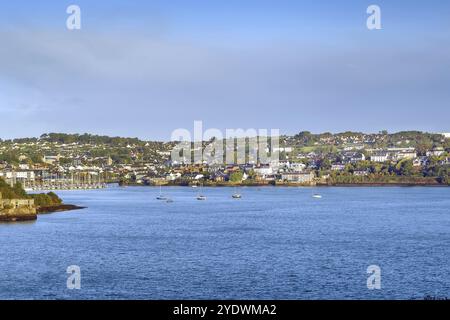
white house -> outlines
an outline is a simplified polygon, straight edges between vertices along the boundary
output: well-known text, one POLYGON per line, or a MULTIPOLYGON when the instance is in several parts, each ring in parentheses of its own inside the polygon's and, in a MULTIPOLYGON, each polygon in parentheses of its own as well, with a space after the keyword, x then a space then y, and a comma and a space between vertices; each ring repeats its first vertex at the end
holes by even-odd
POLYGON ((274 147, 273 150, 273 152, 278 152, 283 153, 281 152, 290 153, 293 151, 293 148, 291 147, 274 147))
POLYGON ((334 164, 331 166, 331 170, 334 171, 344 171, 346 166, 343 164, 334 164))
POLYGON ((8 171, 4 172, 0 172, 0 177, 2 177, 7 181, 19 181, 23 182, 30 181, 34 181, 35 179, 35 175, 34 171, 8 171))
POLYGON ((370 157, 370 160, 374 162, 385 162, 389 160, 389 154, 386 152, 380 152, 375 154, 370 157))
POLYGON ((417 158, 417 153, 414 151, 401 151, 399 152, 395 152, 393 155, 393 159, 399 161, 397 160, 409 159, 413 159, 417 158))
POLYGON ((367 176, 369 174, 368 170, 357 170, 353 172, 353 175, 358 176, 367 176))
POLYGON ((308 172, 310 173, 284 173, 281 175, 281 179, 284 181, 295 183, 307 183, 312 182, 315 176, 313 172, 308 172))
POLYGON ((271 166, 267 165, 262 165, 262 166, 254 168, 254 171, 257 175, 262 176, 272 175, 273 174, 273 170, 271 166))
POLYGON ((440 156, 443 154, 444 154, 445 150, 441 147, 437 147, 431 150, 426 152, 426 156, 428 157, 435 156, 439 157, 440 156))
POLYGON ((359 152, 346 152, 344 153, 345 161, 354 163, 358 162, 363 161, 365 160, 365 156, 363 153, 359 152))
POLYGON ((306 167, 307 166, 303 163, 291 163, 290 166, 290 170, 294 172, 302 172, 306 167))

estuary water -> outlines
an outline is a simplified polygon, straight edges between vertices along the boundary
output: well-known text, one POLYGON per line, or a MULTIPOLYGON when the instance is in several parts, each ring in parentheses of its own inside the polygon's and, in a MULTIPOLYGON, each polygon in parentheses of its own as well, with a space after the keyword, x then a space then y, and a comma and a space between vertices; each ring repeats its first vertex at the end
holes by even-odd
POLYGON ((205 188, 206 201, 195 200, 198 190, 185 187, 167 187, 162 190, 173 202, 158 201, 159 187, 112 187, 104 190, 57 192, 67 203, 86 206, 87 209, 39 216, 37 222, 0 224, 0 299, 422 299, 426 296, 450 297, 450 188, 424 187, 363 187, 287 188, 281 187, 241 188, 242 200, 231 199, 233 188, 205 188), (375 264, 381 268, 381 290, 369 290, 367 286, 367 267, 375 264), (81 271, 81 289, 67 289, 67 266, 78 265, 81 271), (321 193, 322 199, 312 198, 313 193, 321 193))

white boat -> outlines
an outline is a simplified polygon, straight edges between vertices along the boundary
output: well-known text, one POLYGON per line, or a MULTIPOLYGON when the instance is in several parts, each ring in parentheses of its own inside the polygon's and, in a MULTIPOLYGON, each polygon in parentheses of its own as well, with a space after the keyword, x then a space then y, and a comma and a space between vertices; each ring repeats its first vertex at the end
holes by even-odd
POLYGON ((162 196, 161 184, 160 186, 160 192, 158 196, 156 198, 157 200, 161 200, 165 201, 169 199, 165 196, 163 194, 162 196))
POLYGON ((319 199, 322 198, 322 195, 318 194, 315 194, 311 197, 319 199))
POLYGON ((242 197, 242 195, 240 193, 236 192, 232 195, 233 200, 234 199, 241 199, 242 197))
POLYGON ((203 184, 201 187, 200 193, 198 194, 196 199, 199 200, 205 200, 208 198, 202 194, 203 188, 203 184))

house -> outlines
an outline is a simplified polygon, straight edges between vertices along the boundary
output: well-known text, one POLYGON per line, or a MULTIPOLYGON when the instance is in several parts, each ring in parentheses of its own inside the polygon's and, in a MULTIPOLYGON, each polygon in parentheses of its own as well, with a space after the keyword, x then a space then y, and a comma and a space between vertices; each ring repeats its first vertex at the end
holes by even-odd
POLYGON ((367 176, 369 174, 368 170, 355 170, 353 173, 354 176, 367 176))
POLYGON ((291 163, 290 166, 290 170, 293 172, 303 172, 306 167, 307 166, 303 163, 291 163))
POLYGON ((31 167, 27 164, 19 164, 19 168, 22 170, 29 170, 30 168, 31 167))
POLYGON ((270 175, 260 176, 256 176, 255 180, 258 181, 264 181, 266 182, 275 181, 277 177, 275 176, 277 175, 272 174, 270 175))
POLYGON ((227 173, 231 173, 236 172, 240 170, 240 167, 237 165, 227 165, 225 170, 227 173))
POLYGON ((436 147, 431 150, 426 152, 426 156, 429 157, 434 156, 438 157, 445 153, 445 152, 444 148, 440 147, 436 147))
POLYGON ((344 171, 346 166, 347 165, 341 164, 334 164, 331 166, 331 170, 334 171, 344 171))
POLYGON ((378 152, 376 153, 370 157, 370 160, 373 162, 387 162, 389 159, 389 153, 385 152, 378 152))
POLYGON ((359 150, 364 150, 365 146, 362 144, 355 144, 351 145, 348 145, 344 147, 344 151, 359 150))
POLYGON ((215 172, 211 177, 212 180, 216 182, 224 182, 229 180, 229 176, 227 174, 220 172, 215 172))
POLYGON ((256 175, 259 176, 266 177, 264 176, 272 175, 273 173, 273 169, 271 166, 267 165, 261 165, 257 167, 256 167, 253 169, 256 175))
POLYGON ((273 171, 275 171, 279 169, 289 169, 291 164, 290 161, 286 160, 277 160, 275 161, 271 161, 270 165, 273 169, 273 171))
POLYGON ((413 160, 413 159, 417 158, 417 153, 414 151, 400 151, 398 152, 394 152, 392 158, 397 161, 405 159, 409 159, 413 160))
POLYGON ((281 176, 281 180, 292 183, 309 183, 313 181, 315 177, 315 175, 312 171, 307 173, 283 173, 281 176))
POLYGON ((419 157, 413 160, 413 166, 416 167, 423 167, 427 165, 428 163, 428 158, 426 157, 419 157))
MULTIPOLYGON (((293 151, 293 148, 291 147, 274 147, 272 151, 272 152, 276 152, 283 153, 281 152, 290 153, 293 151)), ((269 150, 265 151, 268 152, 268 151, 269 150)))
POLYGON ((0 177, 4 178, 6 182, 14 184, 17 182, 21 182, 22 183, 27 182, 31 182, 35 181, 35 172, 30 170, 26 171, 17 171, 19 172, 13 171, 4 171, 0 172, 0 177))
POLYGON ((354 163, 366 160, 366 158, 364 154, 360 152, 345 152, 343 155, 345 160, 343 161, 354 163))
POLYGON ((181 173, 177 172, 178 173, 171 173, 166 176, 166 180, 169 181, 174 181, 178 179, 182 176, 181 173))
POLYGON ((450 157, 447 157, 443 160, 439 161, 439 164, 442 165, 449 165, 450 163, 450 157))
POLYGON ((317 169, 318 167, 318 161, 316 160, 310 160, 308 164, 308 167, 311 169, 317 169))
POLYGON ((44 155, 42 161, 47 164, 53 165, 54 164, 60 160, 61 156, 59 154, 57 155, 44 155))
POLYGON ((19 172, 15 172, 15 178, 16 180, 25 181, 34 181, 35 179, 35 175, 34 171, 17 171, 19 172))
POLYGON ((243 171, 249 173, 247 172, 253 171, 253 170, 255 166, 252 164, 244 164, 246 165, 241 165, 241 168, 243 171))

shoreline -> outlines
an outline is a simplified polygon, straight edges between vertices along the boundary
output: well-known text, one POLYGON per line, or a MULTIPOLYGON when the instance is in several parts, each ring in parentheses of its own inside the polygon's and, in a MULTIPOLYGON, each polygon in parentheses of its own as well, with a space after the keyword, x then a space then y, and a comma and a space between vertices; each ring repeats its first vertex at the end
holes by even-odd
POLYGON ((23 212, 23 209, 16 212, 4 213, 0 212, 0 223, 6 223, 27 222, 33 222, 38 220, 38 215, 50 214, 60 212, 70 211, 77 210, 85 209, 86 207, 79 206, 67 204, 63 204, 59 205, 40 207, 33 208, 30 212, 23 212))
MULTIPOLYGON (((249 188, 258 187, 303 187, 307 188, 328 187, 450 187, 450 185, 446 184, 428 183, 379 183, 352 183, 344 184, 346 183, 330 184, 323 183, 313 184, 295 184, 291 183, 265 184, 204 184, 203 187, 223 188, 227 187, 231 188, 242 187, 251 187, 249 188)), ((128 184, 119 187, 161 187, 158 185, 129 184, 128 184)), ((163 187, 192 187, 192 185, 180 184, 164 184, 160 186, 163 187)))
POLYGON ((6 223, 25 222, 36 221, 37 219, 37 214, 35 215, 17 215, 13 214, 15 215, 0 215, 0 223, 6 223))

